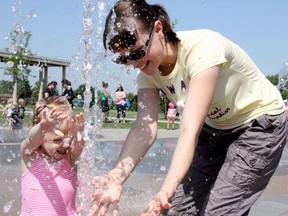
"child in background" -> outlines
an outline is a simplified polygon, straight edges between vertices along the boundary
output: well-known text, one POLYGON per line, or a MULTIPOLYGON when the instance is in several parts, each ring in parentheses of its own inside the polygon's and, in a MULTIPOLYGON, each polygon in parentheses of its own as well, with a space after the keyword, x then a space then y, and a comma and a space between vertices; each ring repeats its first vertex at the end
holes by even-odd
POLYGON ((18 100, 19 116, 19 129, 22 129, 23 127, 23 120, 25 116, 25 100, 23 98, 19 98, 18 100))
POLYGON ((72 216, 76 215, 75 205, 76 193, 76 187, 77 175, 75 163, 82 151, 84 144, 82 133, 84 126, 84 118, 82 114, 75 116, 71 106, 65 97, 54 96, 40 101, 36 104, 33 121, 33 125, 27 137, 22 143, 21 147, 22 163, 22 187, 21 191, 22 197, 22 205, 21 216, 32 215, 38 216, 41 215, 51 215, 72 216))
POLYGON ((13 110, 14 106, 13 103, 13 99, 11 98, 9 98, 4 110, 3 115, 6 115, 7 117, 8 127, 8 131, 12 131, 13 129, 13 125, 15 122, 16 121, 12 118, 13 114, 13 110))
POLYGON ((167 116, 167 130, 170 130, 170 121, 172 126, 171 129, 174 130, 175 128, 174 123, 176 116, 177 112, 175 106, 173 102, 170 102, 168 105, 169 109, 168 107, 167 116))

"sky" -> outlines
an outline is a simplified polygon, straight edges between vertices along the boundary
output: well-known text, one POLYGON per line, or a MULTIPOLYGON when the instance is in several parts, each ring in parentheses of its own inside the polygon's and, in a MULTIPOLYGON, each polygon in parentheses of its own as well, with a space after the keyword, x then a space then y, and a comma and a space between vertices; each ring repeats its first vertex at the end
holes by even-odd
MULTIPOLYGON (((177 20, 175 31, 191 30, 196 29, 210 29, 219 32, 243 48, 254 61, 265 76, 275 74, 279 72, 284 64, 288 59, 288 0, 282 0, 176 0, 146 0, 150 4, 158 3, 163 5, 170 16, 171 21, 177 20)), ((79 0, 2 0, 0 10, 0 50, 10 47, 10 42, 6 37, 16 23, 20 24, 25 30, 31 32, 32 35, 29 46, 37 55, 47 57, 71 61, 72 63, 82 58, 80 50, 84 51, 83 44, 80 39, 84 32, 82 24, 83 3, 79 0), (18 13, 11 11, 11 4, 16 4, 19 12, 27 16, 24 18, 18 13), (30 19, 27 18, 32 12, 37 15, 30 19)), ((111 93, 115 92, 117 84, 121 83, 125 91, 136 93, 135 76, 135 71, 126 72, 125 67, 114 64, 110 60, 95 59, 96 64, 99 65, 99 70, 93 70, 91 81, 91 85, 97 88, 101 88, 101 81, 106 80, 110 84, 108 90, 111 93)), ((76 88, 85 81, 80 67, 74 66, 69 68, 67 78, 72 81, 72 88, 76 88)), ((49 68, 49 81, 55 80, 61 82, 61 68, 49 68)), ((104 9, 104 16, 110 8, 113 0, 106 0, 107 3, 104 9)), ((95 33, 98 37, 102 37, 102 33, 97 35, 96 30, 98 30, 100 25, 97 19, 95 19, 95 33)), ((9 81, 10 77, 4 76, 0 68, 0 78, 9 81)), ((101 50, 95 41, 95 50, 101 50)), ((96 6, 95 17, 97 17, 99 9, 96 6)), ((38 79, 31 79, 32 85, 38 79)), ((38 71, 33 71, 34 75, 38 75, 38 71)), ((2 63, 0 67, 6 66, 2 63)))

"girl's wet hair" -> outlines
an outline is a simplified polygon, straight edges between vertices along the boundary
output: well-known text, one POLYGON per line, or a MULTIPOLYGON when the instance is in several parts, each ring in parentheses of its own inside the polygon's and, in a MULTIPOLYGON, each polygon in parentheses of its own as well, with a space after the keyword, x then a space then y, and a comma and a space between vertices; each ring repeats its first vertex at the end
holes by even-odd
POLYGON ((131 47, 136 43, 137 39, 135 32, 131 28, 131 22, 130 26, 124 22, 124 18, 130 18, 140 24, 140 27, 143 32, 149 32, 153 26, 153 25, 156 20, 161 20, 163 27, 163 32, 165 37, 165 41, 173 44, 178 42, 179 40, 176 35, 176 34, 172 29, 169 16, 163 6, 156 4, 150 5, 144 0, 118 0, 115 4, 109 13, 106 19, 105 29, 103 36, 103 43, 106 50, 108 49, 114 52, 131 47))
POLYGON ((72 119, 75 116, 70 104, 68 101, 66 97, 62 96, 51 96, 53 97, 49 97, 44 100, 44 99, 39 100, 36 104, 34 110, 34 114, 33 118, 32 123, 33 126, 37 124, 41 121, 41 117, 40 113, 46 108, 50 109, 55 107, 57 110, 61 111, 65 111, 65 114, 70 115, 72 119))

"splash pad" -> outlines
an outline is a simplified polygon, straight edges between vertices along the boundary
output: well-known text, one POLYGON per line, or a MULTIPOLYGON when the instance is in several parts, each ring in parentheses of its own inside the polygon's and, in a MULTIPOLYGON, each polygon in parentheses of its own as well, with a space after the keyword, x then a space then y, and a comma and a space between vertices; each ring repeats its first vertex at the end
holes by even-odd
MULTIPOLYGON (((166 139, 159 138, 130 178, 126 182, 123 189, 123 195, 120 204, 120 215, 127 216, 140 215, 141 211, 152 197, 159 189, 162 183, 171 159, 172 153, 174 149, 176 141, 176 137, 164 138, 166 139)), ((87 147, 83 155, 84 160, 80 161, 80 177, 82 181, 82 196, 80 193, 80 204, 84 207, 90 202, 91 190, 90 179, 95 174, 106 173, 113 165, 123 145, 124 140, 105 141, 101 140, 96 136, 101 128, 97 123, 99 119, 97 106, 90 108, 89 104, 91 100, 91 82, 85 82, 86 90, 85 94, 86 98, 85 118, 87 119, 87 123, 85 131, 87 147), (94 127, 89 123, 94 123, 94 127)), ((20 163, 20 143, 15 143, 5 144, 1 146, 1 157, 0 166, 1 174, 0 189, 1 193, 0 198, 0 203, 2 207, 0 210, 0 215, 19 215, 21 203, 20 190, 20 178, 21 174, 20 163)), ((287 206, 288 198, 288 165, 287 154, 285 151, 278 168, 269 185, 260 199, 254 206, 250 214, 257 216, 264 215, 268 216, 283 215, 288 212, 287 206)), ((85 1, 87 11, 83 21, 86 25, 84 40, 85 46, 84 76, 85 80, 90 80, 90 73, 94 66, 98 69, 102 66, 93 64, 94 58, 90 56, 92 49, 90 37, 95 33, 91 25, 93 21, 90 16, 95 9, 90 1, 85 1)), ((103 5, 99 0, 98 9, 104 10, 103 5)), ((22 138, 15 136, 21 140, 22 138)), ((81 215, 86 215, 85 212, 81 215)))

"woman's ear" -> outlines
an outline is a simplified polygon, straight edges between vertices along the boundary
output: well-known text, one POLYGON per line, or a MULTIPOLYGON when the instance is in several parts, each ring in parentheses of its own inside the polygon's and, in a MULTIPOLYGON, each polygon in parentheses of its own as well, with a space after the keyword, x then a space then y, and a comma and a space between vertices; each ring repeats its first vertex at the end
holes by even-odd
POLYGON ((154 26, 156 33, 158 33, 162 31, 163 30, 163 26, 161 21, 157 20, 156 20, 154 24, 154 26))

